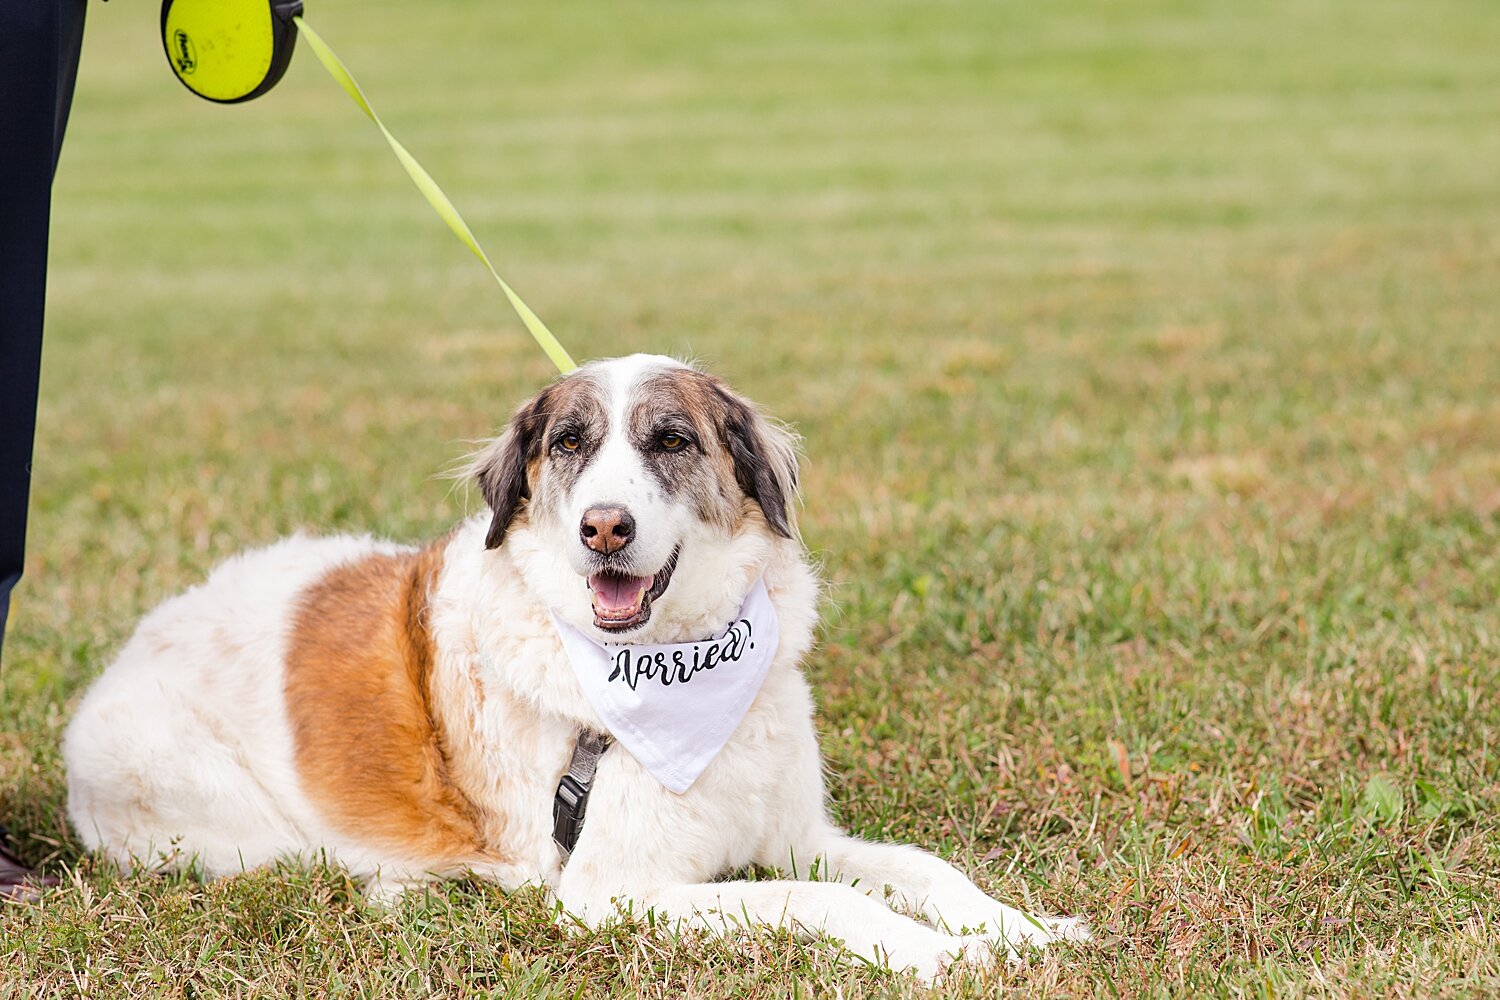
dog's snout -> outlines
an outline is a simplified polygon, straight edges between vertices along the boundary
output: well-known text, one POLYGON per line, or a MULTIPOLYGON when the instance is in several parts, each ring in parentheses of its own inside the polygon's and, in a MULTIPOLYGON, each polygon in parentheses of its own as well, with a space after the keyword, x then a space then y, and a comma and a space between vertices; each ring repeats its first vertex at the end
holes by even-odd
POLYGON ((580 534, 583 544, 593 551, 606 555, 619 551, 629 544, 635 534, 635 519, 625 508, 616 506, 595 506, 585 511, 580 524, 580 534))

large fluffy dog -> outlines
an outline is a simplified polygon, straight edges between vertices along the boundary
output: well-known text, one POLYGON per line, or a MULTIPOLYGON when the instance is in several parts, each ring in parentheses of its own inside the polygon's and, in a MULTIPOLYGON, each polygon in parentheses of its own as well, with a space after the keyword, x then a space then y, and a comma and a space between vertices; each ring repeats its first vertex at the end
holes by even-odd
POLYGON ((543 882, 571 913, 596 924, 625 903, 719 930, 743 920, 828 932, 858 954, 930 978, 961 954, 969 960, 1083 931, 1071 921, 1036 920, 992 900, 949 864, 913 848, 864 842, 841 833, 828 819, 809 688, 798 666, 812 639, 819 587, 790 521, 797 474, 791 439, 717 379, 668 358, 638 356, 590 364, 557 381, 521 408, 472 468, 491 511, 422 549, 354 537, 296 538, 227 561, 202 585, 156 608, 84 700, 66 735, 70 814, 86 843, 127 864, 197 864, 209 874, 231 873, 280 858, 328 856, 368 880, 373 895, 390 895, 423 880, 470 871, 508 887, 543 882), (702 774, 681 794, 670 791, 620 744, 602 756, 580 839, 566 864, 552 836, 553 798, 582 732, 608 729, 586 698, 559 636, 564 625, 609 644, 688 642, 719 635, 761 578, 779 620, 780 644, 749 710, 702 774), (819 881, 712 881, 724 872, 755 863, 819 881))

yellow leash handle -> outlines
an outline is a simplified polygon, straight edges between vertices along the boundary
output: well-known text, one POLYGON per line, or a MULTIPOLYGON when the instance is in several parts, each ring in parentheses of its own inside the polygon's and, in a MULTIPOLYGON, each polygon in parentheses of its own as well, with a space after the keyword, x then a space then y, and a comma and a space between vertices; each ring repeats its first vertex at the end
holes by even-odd
POLYGON ((420 192, 453 233, 488 269, 537 343, 562 373, 568 373, 577 367, 572 358, 541 320, 497 272, 476 238, 455 207, 431 176, 386 127, 367 100, 359 86, 343 63, 316 31, 299 15, 293 20, 319 60, 350 97, 380 130, 398 159, 420 192))

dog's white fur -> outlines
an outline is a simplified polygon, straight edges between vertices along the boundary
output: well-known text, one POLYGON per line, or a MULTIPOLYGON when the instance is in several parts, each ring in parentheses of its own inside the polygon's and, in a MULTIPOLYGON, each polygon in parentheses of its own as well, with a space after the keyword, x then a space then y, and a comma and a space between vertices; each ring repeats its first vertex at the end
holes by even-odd
MULTIPOLYGON (((503 860, 475 872, 508 888, 542 882, 568 911, 594 926, 625 904, 722 932, 745 921, 828 933, 861 957, 932 978, 958 957, 979 962, 1022 945, 1085 934, 1077 921, 1035 919, 991 899, 949 864, 912 847, 863 842, 840 831, 828 818, 809 687, 798 666, 812 641, 819 587, 799 542, 771 531, 755 516, 731 531, 704 521, 654 484, 624 432, 626 409, 642 379, 678 365, 667 358, 635 356, 585 367, 609 401, 610 434, 566 501, 530 511, 493 551, 485 548, 487 515, 464 522, 448 540, 432 598, 433 694, 461 754, 476 762, 494 795, 484 804, 504 818, 503 860), (549 609, 587 633, 617 641, 594 627, 577 524, 584 508, 604 500, 629 505, 639 523, 638 560, 651 573, 681 544, 677 573, 634 641, 657 642, 697 640, 722 628, 762 573, 780 619, 781 645, 763 690, 723 751, 685 795, 670 793, 617 746, 601 762, 581 839, 565 868, 551 839, 552 797, 581 727, 603 728, 583 696, 549 619, 549 609), (752 864, 776 867, 792 876, 788 881, 712 881, 724 872, 752 864)), ((429 872, 420 856, 365 843, 326 817, 302 788, 283 686, 288 632, 300 595, 331 569, 369 555, 403 550, 368 537, 296 538, 222 563, 205 583, 155 609, 80 705, 65 740, 70 815, 87 845, 127 864, 196 864, 216 876, 284 859, 328 857, 369 881, 371 894, 384 897, 449 871, 429 872)), ((789 440, 761 421, 763 445, 788 454, 789 440)))

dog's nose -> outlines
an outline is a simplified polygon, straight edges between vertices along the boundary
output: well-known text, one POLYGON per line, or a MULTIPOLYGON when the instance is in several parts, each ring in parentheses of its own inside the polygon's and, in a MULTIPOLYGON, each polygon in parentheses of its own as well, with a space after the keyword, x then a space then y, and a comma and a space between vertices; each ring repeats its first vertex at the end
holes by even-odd
POLYGON ((635 532, 635 519, 625 508, 610 506, 596 506, 585 511, 580 524, 580 534, 582 542, 593 551, 607 555, 623 549, 633 539, 635 532))

